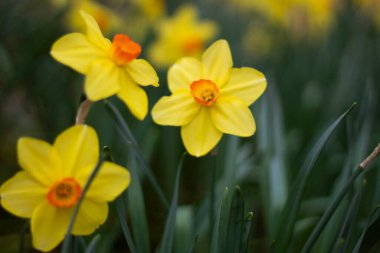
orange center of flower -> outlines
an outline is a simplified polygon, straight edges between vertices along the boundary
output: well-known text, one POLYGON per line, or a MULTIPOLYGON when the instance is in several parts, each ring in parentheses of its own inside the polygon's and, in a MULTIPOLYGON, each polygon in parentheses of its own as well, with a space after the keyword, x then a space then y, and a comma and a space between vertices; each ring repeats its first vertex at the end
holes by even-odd
POLYGON ((209 80, 201 79, 200 80, 192 82, 190 86, 192 96, 194 97, 195 101, 202 105, 206 106, 210 106, 216 101, 219 96, 219 90, 215 83, 209 80))
POLYGON ((81 195, 81 191, 82 191, 81 187, 77 181, 73 178, 71 177, 69 178, 65 178, 53 184, 48 193, 47 198, 50 204, 56 207, 65 208, 73 207, 78 201, 81 195))
POLYGON ((183 42, 182 48, 185 54, 189 55, 193 55, 196 54, 202 50, 203 46, 204 46, 202 41, 200 39, 196 38, 191 38, 183 42))
POLYGON ((132 40, 127 36, 122 34, 118 34, 114 36, 114 37, 112 45, 112 57, 114 61, 117 65, 125 65, 138 57, 141 52, 141 46, 137 43, 132 40))

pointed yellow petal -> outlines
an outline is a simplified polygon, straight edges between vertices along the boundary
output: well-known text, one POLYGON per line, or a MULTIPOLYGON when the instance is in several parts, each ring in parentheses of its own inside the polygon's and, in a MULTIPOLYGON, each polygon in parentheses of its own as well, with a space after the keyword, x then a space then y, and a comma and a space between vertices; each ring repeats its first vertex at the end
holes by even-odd
MULTIPOLYGON (((130 174, 127 169, 114 163, 108 162, 104 162, 97 175, 91 185, 86 195, 86 199, 102 202, 112 201, 128 187, 130 182, 130 174)), ((75 174, 75 178, 84 185, 87 181, 94 168, 88 167, 80 171, 80 173, 75 174)))
POLYGON ((185 89, 190 90, 190 84, 194 81, 201 79, 202 73, 202 65, 200 61, 194 58, 190 57, 186 57, 179 60, 169 69, 168 74, 168 84, 169 88, 172 93, 179 89, 185 89))
POLYGON ((58 178, 62 175, 62 162, 60 157, 56 150, 47 142, 28 137, 24 137, 19 139, 17 146, 18 160, 21 167, 26 171, 34 178, 43 185, 48 186, 58 178))
POLYGON ((193 97, 186 91, 178 91, 171 96, 166 96, 161 98, 155 105, 152 110, 152 115, 153 119, 156 123, 160 125, 181 126, 188 124, 194 117, 200 109, 201 105, 195 102, 193 97))
POLYGON ((214 126, 210 117, 209 108, 202 107, 199 112, 193 120, 187 125, 181 128, 181 134, 184 145, 188 152, 192 155, 198 157, 202 156, 206 154, 213 148, 214 148, 221 138, 223 134, 214 126))
POLYGON ((10 179, 3 184, 0 190, 1 199, 1 203, 2 207, 11 213, 18 216, 25 218, 31 218, 34 209, 46 199, 46 195, 48 191, 48 187, 42 185, 35 180, 26 172, 22 171, 23 172, 18 172, 15 176, 10 179))
POLYGON ((33 241, 33 246, 37 249, 45 252, 50 251, 58 245, 64 238, 66 232, 68 228, 72 213, 74 208, 55 208, 45 201, 45 202, 39 205, 33 213, 31 221, 31 229, 33 241))
POLYGON ((86 25, 86 34, 89 41, 90 42, 101 50, 107 53, 110 47, 111 43, 108 39, 104 38, 100 29, 95 19, 90 15, 83 11, 79 11, 86 25))
POLYGON ((267 83, 264 75, 260 72, 252 68, 245 67, 243 68, 236 68, 232 69, 231 76, 229 80, 223 87, 221 90, 221 94, 231 97, 235 97, 245 102, 249 106, 254 102, 262 95, 266 88, 267 83))
POLYGON ((126 69, 128 73, 133 80, 140 85, 145 86, 152 85, 156 87, 160 86, 159 85, 158 82, 159 80, 156 72, 152 66, 146 60, 140 59, 136 59, 126 65, 126 69))
POLYGON ((51 50, 51 54, 55 60, 70 67, 75 70, 82 74, 86 74, 91 63, 96 59, 106 58, 107 54, 91 44, 84 35, 77 33, 72 33, 62 37, 56 41, 53 45, 51 50))
POLYGON ((117 67, 111 60, 107 59, 103 60, 98 60, 91 64, 85 82, 85 92, 90 101, 97 101, 111 96, 117 93, 120 89, 121 80, 120 79, 121 72, 125 72, 121 68, 117 67))
POLYGON ((144 119, 148 111, 148 99, 146 94, 144 90, 135 82, 129 77, 128 73, 124 72, 121 76, 122 81, 120 85, 120 90, 117 95, 127 106, 135 117, 140 120, 144 119))
POLYGON ((73 229, 72 234, 77 235, 88 235, 92 233, 101 225, 106 221, 108 214, 108 204, 103 202, 103 203, 96 202, 85 199, 82 203, 77 216, 73 229))
POLYGON ((229 46, 227 40, 218 40, 211 45, 204 53, 202 56, 202 62, 204 66, 204 71, 203 75, 204 79, 208 79, 216 83, 218 87, 222 87, 228 79, 233 65, 232 58, 229 46))
POLYGON ((98 138, 95 131, 92 127, 85 125, 77 125, 67 129, 58 136, 54 142, 54 146, 58 152, 60 156, 64 162, 65 176, 71 176, 83 169, 89 166, 93 168, 95 167, 98 161, 99 157, 99 147, 98 138))
POLYGON ((254 119, 251 112, 247 106, 244 102, 237 99, 222 97, 220 97, 216 102, 211 109, 211 117, 214 124, 218 130, 224 133, 245 137, 253 135, 256 129, 254 119))

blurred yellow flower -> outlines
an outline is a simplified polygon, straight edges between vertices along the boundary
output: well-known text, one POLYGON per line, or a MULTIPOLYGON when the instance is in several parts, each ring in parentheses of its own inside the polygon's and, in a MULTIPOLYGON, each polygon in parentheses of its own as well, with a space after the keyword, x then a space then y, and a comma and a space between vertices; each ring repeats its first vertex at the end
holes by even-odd
POLYGON ((64 36, 54 43, 50 54, 58 61, 72 68, 82 74, 86 75, 84 90, 89 100, 96 101, 109 97, 116 94, 129 108, 134 116, 140 120, 144 119, 148 110, 148 99, 145 91, 138 85, 145 86, 152 85, 158 87, 158 77, 154 69, 146 60, 140 59, 136 59, 139 55, 141 51, 140 45, 133 41, 128 36, 121 34, 117 34, 114 38, 112 44, 108 39, 104 38, 94 18, 81 10, 81 15, 86 24, 87 30, 86 34, 76 33, 72 33, 64 36))
POLYGON ((373 18, 373 20, 378 27, 380 28, 380 1, 378 0, 356 0, 355 2, 366 15, 368 15, 373 18))
POLYGON ((336 0, 260 0, 256 1, 242 0, 233 1, 234 4, 245 9, 255 10, 264 16, 269 21, 285 28, 293 35, 297 38, 308 38, 317 39, 323 37, 335 20, 335 13, 337 5, 336 0))
POLYGON ((227 41, 219 40, 214 43, 204 52, 200 61, 195 58, 187 57, 180 59, 168 70, 168 84, 172 95, 161 98, 153 108, 152 113, 153 120, 159 125, 181 126, 181 136, 185 147, 190 154, 198 157, 206 154, 219 142, 223 133, 246 137, 253 135, 256 129, 255 122, 251 112, 248 107, 260 97, 266 88, 266 80, 263 74, 255 69, 247 67, 239 68, 232 68, 233 64, 230 49, 227 41))
POLYGON ((101 31, 107 34, 119 28, 122 24, 122 20, 110 9, 93 0, 77 0, 70 3, 71 5, 66 16, 67 23, 71 30, 84 32, 86 31, 86 27, 81 17, 77 14, 82 10, 89 14, 95 19, 99 26, 101 31))
POLYGON ((157 29, 158 36, 157 40, 153 42, 151 46, 148 50, 148 57, 154 64, 160 67, 166 67, 173 63, 178 59, 185 56, 189 56, 198 57, 204 49, 207 42, 213 38, 214 38, 217 32, 217 24, 211 21, 198 21, 198 13, 196 7, 189 5, 184 5, 175 13, 174 17, 164 19, 158 24, 157 29))
POLYGON ((165 10, 165 0, 134 0, 131 2, 133 2, 138 6, 139 6, 142 11, 148 19, 153 20, 159 17, 164 14, 165 10))
MULTIPOLYGON (((98 138, 93 128, 83 125, 77 125, 66 130, 57 137, 53 145, 37 139, 25 137, 19 139, 17 150, 19 163, 23 170, 3 184, 0 189, 2 207, 15 215, 25 218, 31 218, 31 229, 33 240, 33 246, 37 249, 43 251, 50 251, 62 241, 68 228, 74 208, 82 194, 82 190, 99 159, 99 147, 98 138)), ((103 162, 99 171, 86 194, 79 211, 72 233, 74 235, 87 235, 93 233, 100 225, 104 223, 108 215, 108 202, 113 200, 128 187, 130 180, 130 174, 125 168, 110 162, 103 162)))

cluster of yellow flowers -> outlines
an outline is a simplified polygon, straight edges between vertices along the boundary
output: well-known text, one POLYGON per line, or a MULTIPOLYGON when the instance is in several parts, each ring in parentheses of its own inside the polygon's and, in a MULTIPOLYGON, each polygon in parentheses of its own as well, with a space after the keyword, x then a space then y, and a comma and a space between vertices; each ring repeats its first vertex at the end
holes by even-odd
MULTIPOLYGON (((44 251, 50 251, 62 241, 68 228, 73 211, 80 198, 84 198, 72 232, 75 235, 85 235, 93 233, 96 228, 106 221, 108 210, 107 202, 113 200, 128 187, 131 178, 127 169, 110 162, 103 162, 97 175, 86 194, 82 196, 84 186, 99 160, 99 146, 97 134, 92 127, 84 125, 76 125, 66 130, 58 136, 53 145, 31 138, 21 138, 18 143, 18 161, 23 170, 3 184, 0 190, 2 207, 18 216, 31 219, 31 228, 34 248, 44 251)), ((152 117, 158 125, 181 126, 181 135, 185 148, 190 154, 198 157, 206 154, 217 145, 224 133, 240 136, 252 136, 256 129, 254 119, 248 107, 261 96, 266 87, 266 79, 262 73, 250 67, 234 68, 229 45, 226 40, 217 40, 202 55, 200 60, 193 57, 187 57, 177 60, 168 71, 168 85, 172 95, 161 98, 153 108, 152 117)), ((89 101, 98 101, 114 95, 121 99, 137 119, 143 120, 148 112, 148 99, 146 93, 142 87, 150 85, 157 87, 159 81, 155 70, 146 60, 138 59, 142 49, 140 45, 124 34, 115 35, 112 42, 103 36, 98 24, 92 16, 82 11, 80 13, 86 27, 86 33, 72 33, 59 38, 52 47, 51 55, 58 61, 85 75, 84 91, 89 101)), ((204 38, 191 37, 191 32, 190 37, 183 39, 188 43, 203 43, 204 38)), ((187 13, 185 19, 194 17, 194 13, 187 13)), ((209 25, 205 25, 205 30, 215 30, 209 25)))

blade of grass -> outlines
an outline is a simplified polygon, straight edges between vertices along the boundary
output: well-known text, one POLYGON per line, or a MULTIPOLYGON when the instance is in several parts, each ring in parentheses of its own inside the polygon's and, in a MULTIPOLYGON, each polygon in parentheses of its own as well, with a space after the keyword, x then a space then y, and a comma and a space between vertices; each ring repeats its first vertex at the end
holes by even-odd
POLYGON ((228 225, 229 207, 229 194, 228 187, 226 187, 224 193, 221 204, 218 223, 215 227, 214 229, 213 238, 211 246, 211 252, 214 253, 221 253, 225 249, 226 243, 227 229, 228 225))
POLYGON ((123 234, 129 247, 130 252, 133 253, 137 253, 136 249, 128 224, 126 220, 126 209, 124 199, 125 201, 126 196, 126 192, 125 192, 119 196, 116 200, 116 207, 119 220, 122 228, 123 234))
POLYGON ((26 252, 25 247, 25 237, 30 225, 30 221, 28 219, 23 225, 20 232, 20 237, 19 248, 19 252, 22 253, 26 252))
POLYGON ((188 253, 194 253, 195 251, 196 246, 198 239, 198 234, 196 234, 193 242, 191 246, 187 252, 188 253))
POLYGON ((75 223, 75 220, 79 212, 79 209, 90 186, 92 182, 95 178, 100 168, 104 158, 100 158, 97 165, 96 166, 90 175, 84 187, 78 202, 75 207, 64 239, 63 244, 61 251, 61 253, 68 253, 69 251, 69 246, 71 243, 71 233, 75 223))
POLYGON ((328 127, 319 138, 309 153, 293 185, 283 212, 280 219, 279 229, 277 231, 275 240, 271 252, 276 253, 283 253, 285 249, 287 249, 293 233, 294 226, 301 201, 302 195, 305 187, 306 181, 314 165, 318 158, 320 153, 327 142, 332 133, 353 108, 357 104, 355 103, 328 127))
POLYGON ((168 202, 159 184, 146 161, 137 142, 134 137, 132 133, 121 114, 117 108, 117 107, 113 105, 110 101, 104 99, 104 103, 106 108, 114 120, 117 124, 119 130, 127 145, 131 147, 141 165, 141 169, 142 169, 150 182, 157 193, 164 207, 168 209, 169 205, 168 202))
POLYGON ((168 253, 172 252, 175 232, 175 226, 176 214, 178 202, 178 197, 180 178, 183 166, 183 162, 186 154, 185 152, 181 157, 178 167, 177 172, 175 184, 174 191, 170 208, 163 235, 159 248, 158 252, 163 253, 168 253))
POLYGON ((84 253, 95 253, 97 249, 99 241, 100 241, 101 236, 98 234, 94 236, 87 247, 84 253))
POLYGON ((252 224, 253 214, 252 212, 249 212, 244 221, 244 228, 243 232, 242 241, 241 253, 247 253, 248 251, 249 240, 251 229, 252 224))
POLYGON ((226 245, 225 252, 232 252, 239 253, 241 252, 243 235, 244 227, 244 200, 241 192, 240 187, 236 186, 232 198, 231 205, 229 211, 229 218, 227 230, 226 245))
MULTIPOLYGON (((131 253, 137 253, 136 249, 126 218, 126 206, 125 201, 127 194, 126 195, 127 190, 125 190, 115 201, 117 213, 119 220, 123 233, 124 236, 129 247, 131 253)), ((103 148, 103 152, 105 155, 105 159, 109 161, 114 162, 111 149, 107 146, 103 148)), ((132 164, 132 167, 134 167, 134 164, 132 164)))
POLYGON ((364 229, 360 237, 357 241, 353 250, 352 253, 358 253, 363 252, 362 248, 366 247, 362 245, 366 244, 368 243, 364 243, 366 236, 367 232, 368 234, 369 229, 376 219, 379 219, 380 215, 380 206, 377 206, 372 212, 364 229))
POLYGON ((131 176, 132 180, 127 192, 128 205, 128 209, 130 214, 132 227, 132 231, 136 246, 137 252, 142 253, 147 253, 151 252, 150 247, 149 230, 144 199, 143 192, 141 188, 140 179, 137 172, 137 166, 136 161, 134 157, 130 155, 128 166, 131 172, 131 176))

